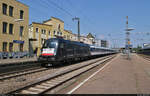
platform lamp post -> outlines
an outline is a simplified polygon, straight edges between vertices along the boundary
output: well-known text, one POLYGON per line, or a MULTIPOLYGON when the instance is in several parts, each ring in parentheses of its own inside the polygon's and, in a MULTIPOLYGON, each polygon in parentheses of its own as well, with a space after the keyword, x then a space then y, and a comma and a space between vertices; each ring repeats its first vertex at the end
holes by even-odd
POLYGON ((127 21, 126 22, 126 30, 125 28, 126 34, 126 43, 125 47, 127 55, 127 59, 130 59, 130 44, 131 46, 130 37, 130 31, 135 30, 132 28, 128 28, 128 16, 126 16, 127 21))
POLYGON ((74 20, 72 21, 77 20, 78 22, 78 40, 80 43, 80 18, 76 17, 71 19, 74 20))

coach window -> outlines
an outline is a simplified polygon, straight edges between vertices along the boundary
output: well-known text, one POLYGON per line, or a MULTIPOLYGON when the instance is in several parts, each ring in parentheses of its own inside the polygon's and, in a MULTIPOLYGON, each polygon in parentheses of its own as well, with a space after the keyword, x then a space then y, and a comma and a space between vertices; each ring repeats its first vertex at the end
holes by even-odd
POLYGON ((62 43, 61 42, 60 48, 64 48, 64 44, 62 43))

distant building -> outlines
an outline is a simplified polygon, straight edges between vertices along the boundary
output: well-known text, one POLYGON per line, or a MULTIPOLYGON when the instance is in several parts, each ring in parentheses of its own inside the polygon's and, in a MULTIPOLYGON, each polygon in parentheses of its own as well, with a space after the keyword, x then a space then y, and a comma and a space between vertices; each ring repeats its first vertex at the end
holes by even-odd
POLYGON ((92 45, 93 41, 85 36, 80 36, 80 42, 84 42, 83 43, 92 45))
POLYGON ((64 30, 63 34, 63 38, 66 40, 69 40, 74 41, 74 33, 73 35, 72 31, 68 30, 64 30))
POLYGON ((95 41, 94 45, 99 46, 100 48, 101 44, 101 40, 99 39, 95 39, 95 41))
POLYGON ((105 40, 95 39, 95 45, 101 47, 108 47, 108 41, 105 40))
POLYGON ((31 53, 35 53, 36 54, 39 50, 40 52, 40 48, 41 49, 43 44, 45 40, 50 38, 54 37, 53 30, 52 29, 52 25, 50 25, 39 23, 33 22, 29 27, 29 39, 30 43, 29 41, 30 46, 29 44, 30 52, 31 53))
POLYGON ((146 43, 144 43, 143 46, 143 48, 149 48, 150 46, 150 44, 146 43))
POLYGON ((44 21, 43 24, 50 25, 52 25, 52 31, 55 37, 58 36, 63 36, 64 28, 64 21, 63 21, 60 19, 55 17, 51 17, 51 19, 44 21))
POLYGON ((87 36, 87 38, 91 40, 91 44, 95 44, 95 38, 90 32, 87 36))
POLYGON ((29 41, 30 46, 29 44, 30 49, 30 53, 36 53, 38 57, 40 54, 40 50, 45 40, 51 38, 56 38, 60 37, 66 39, 66 40, 70 40, 74 41, 75 35, 71 32, 73 31, 67 30, 65 30, 64 27, 64 21, 60 20, 60 19, 55 17, 51 17, 51 19, 47 20, 42 23, 33 22, 29 27, 29 37, 30 43, 29 41))
POLYGON ((32 51, 38 55, 36 56, 39 56, 41 51, 40 50, 45 40, 51 38, 63 37, 64 31, 64 21, 61 20, 57 18, 53 17, 50 18, 52 19, 47 20, 42 23, 33 22, 30 26, 29 29, 29 36, 30 40, 34 39, 36 41, 31 42, 33 41, 30 42, 31 47, 30 45, 30 50, 34 50, 32 51))
POLYGON ((0 32, 0 52, 19 52, 28 51, 28 32, 29 16, 29 10, 28 6, 16 0, 0 0, 0 32))
POLYGON ((101 40, 101 47, 107 47, 107 43, 109 43, 105 40, 101 40))

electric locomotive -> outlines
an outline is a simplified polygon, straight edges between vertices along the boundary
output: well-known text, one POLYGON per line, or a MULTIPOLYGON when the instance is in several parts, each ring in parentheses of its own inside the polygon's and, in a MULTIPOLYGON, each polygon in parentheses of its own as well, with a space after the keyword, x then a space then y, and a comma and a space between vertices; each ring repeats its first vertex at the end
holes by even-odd
POLYGON ((41 49, 41 54, 38 59, 38 61, 42 63, 42 65, 47 66, 51 66, 59 64, 62 62, 70 62, 76 60, 88 58, 91 54, 90 53, 90 46, 87 44, 82 43, 74 41, 65 40, 61 38, 53 38, 46 40, 43 45, 41 49))

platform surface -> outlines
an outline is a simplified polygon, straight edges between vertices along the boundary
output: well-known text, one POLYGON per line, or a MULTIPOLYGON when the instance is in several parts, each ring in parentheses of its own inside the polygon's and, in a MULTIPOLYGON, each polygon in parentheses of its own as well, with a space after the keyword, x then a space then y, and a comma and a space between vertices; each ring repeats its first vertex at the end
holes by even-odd
MULTIPOLYGON (((150 61, 144 59, 136 54, 131 54, 131 59, 129 60, 127 60, 125 55, 121 54, 117 54, 119 55, 116 57, 111 61, 100 71, 86 82, 78 88, 74 87, 74 89, 76 88, 76 90, 72 91, 71 95, 72 94, 132 94, 145 93, 150 94, 150 61)), ((71 88, 70 92, 72 90, 71 88)))

